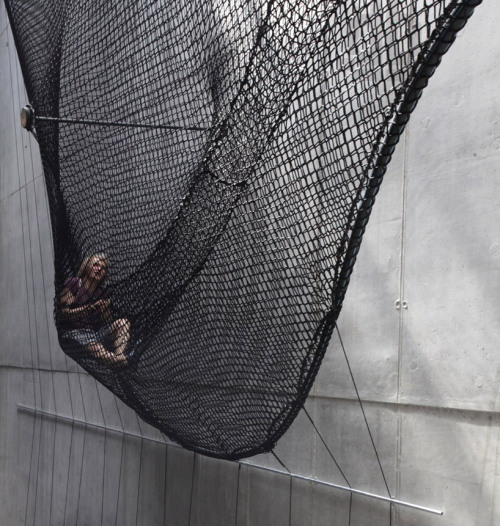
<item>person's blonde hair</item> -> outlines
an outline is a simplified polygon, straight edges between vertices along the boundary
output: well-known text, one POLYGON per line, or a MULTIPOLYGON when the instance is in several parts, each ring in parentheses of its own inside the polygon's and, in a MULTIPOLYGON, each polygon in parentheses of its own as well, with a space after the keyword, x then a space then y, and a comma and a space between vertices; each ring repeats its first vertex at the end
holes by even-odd
POLYGON ((77 278, 83 278, 89 273, 90 269, 90 264, 93 259, 104 262, 107 268, 109 267, 109 263, 106 254, 102 253, 97 253, 89 256, 85 257, 77 273, 77 278))

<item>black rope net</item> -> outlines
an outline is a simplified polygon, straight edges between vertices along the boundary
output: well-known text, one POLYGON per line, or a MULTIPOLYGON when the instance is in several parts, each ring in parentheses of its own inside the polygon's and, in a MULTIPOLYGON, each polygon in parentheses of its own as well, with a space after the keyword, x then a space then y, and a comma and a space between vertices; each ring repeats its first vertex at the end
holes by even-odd
POLYGON ((233 459, 271 450, 301 408, 314 380, 338 315, 372 204, 394 147, 429 77, 480 0, 281 0, 145 1, 6 0, 35 121, 31 125, 40 145, 51 213, 55 259, 55 318, 62 349, 149 422, 186 447, 211 456, 233 459))

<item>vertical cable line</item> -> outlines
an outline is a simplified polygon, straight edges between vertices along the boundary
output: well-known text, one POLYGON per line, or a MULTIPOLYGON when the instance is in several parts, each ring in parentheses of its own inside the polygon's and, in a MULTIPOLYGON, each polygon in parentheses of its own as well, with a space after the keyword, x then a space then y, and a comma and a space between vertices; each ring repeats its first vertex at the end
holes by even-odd
POLYGON ((234 526, 237 526, 238 516, 239 493, 240 484, 241 470, 242 463, 238 463, 237 479, 236 490, 236 498, 235 513, 235 517, 234 526))
POLYGON ((139 420, 136 413, 134 412, 136 417, 141 437, 140 440, 139 466, 139 475, 137 487, 136 502, 136 524, 138 524, 139 512, 140 493, 141 485, 142 465, 143 447, 144 443, 143 432, 139 420))
POLYGON ((103 457, 102 480, 101 503, 101 526, 103 525, 104 500, 105 475, 106 471, 106 456, 107 434, 107 428, 101 397, 99 390, 99 384, 94 378, 94 382, 95 382, 98 399, 100 409, 104 428, 104 436, 103 457))
MULTIPOLYGON (((85 456, 86 439, 87 429, 87 425, 85 425, 83 432, 83 439, 81 460, 80 467, 80 473, 78 491, 78 497, 76 507, 77 510, 76 515, 76 526, 78 526, 79 512, 80 505, 81 487, 82 483, 83 467, 85 456)), ((82 385, 81 380, 81 376, 83 373, 79 371, 78 374, 80 391, 82 402, 82 406, 84 417, 85 422, 88 421, 85 408, 85 402, 84 398, 82 385)))
POLYGON ((193 455, 193 461, 192 476, 191 493, 190 498, 189 513, 188 526, 191 526, 191 518, 192 514, 193 498, 194 491, 195 473, 198 454, 194 452, 193 455))
MULTIPOLYGON (((71 438, 69 452, 68 460, 67 477, 65 500, 64 510, 63 515, 65 521, 66 519, 67 506, 68 494, 68 489, 70 477, 70 471, 72 455, 73 447, 73 440, 75 428, 75 426, 74 417, 73 420, 71 424, 71 438)), ((68 377, 68 381, 69 383, 69 379, 68 377)))
MULTIPOLYGON (((29 307, 28 280, 28 264, 26 252, 26 241, 24 233, 24 229, 23 220, 24 218, 22 200, 22 187, 20 174, 18 143, 16 136, 16 156, 19 193, 19 200, 21 212, 21 230, 23 245, 24 268, 26 292, 26 301, 29 333, 31 360, 31 364, 33 387, 34 408, 38 408, 36 389, 33 340, 32 330, 33 324, 29 307)), ((31 444, 30 462, 28 480, 28 486, 26 494, 24 525, 27 525, 27 518, 32 475, 32 470, 34 453, 35 437, 35 431, 39 415, 35 415, 32 431, 31 444)), ((14 97, 13 75, 11 74, 10 79, 12 96, 14 97)), ((9 51, 8 55, 9 63, 9 69, 12 74, 12 63, 9 51)), ((14 105, 12 108, 15 122, 14 105)), ((37 374, 41 375, 39 369, 37 374)), ((36 323, 35 328, 36 331, 36 323)))
MULTIPOLYGON (((168 476, 167 478, 168 472, 168 451, 169 451, 168 447, 164 433, 161 433, 164 439, 165 445, 165 459, 164 482, 164 490, 163 494, 164 494, 163 517, 163 526, 167 526, 167 496, 168 476)), ((239 485, 239 478, 238 483, 239 485)))
POLYGON ((361 409, 367 431, 371 441, 376 457, 389 497, 391 496, 391 494, 385 474, 380 459, 371 431, 365 412, 363 403, 360 397, 359 393, 348 357, 338 328, 338 324, 335 322, 335 328, 337 331, 343 352, 349 371, 350 376, 356 393, 357 399, 361 409))
MULTIPOLYGON (((289 485, 290 483, 289 492, 289 526, 291 526, 292 508, 292 490, 293 476, 289 476, 289 485)), ((288 474, 292 475, 292 472, 290 470, 278 456, 275 452, 274 450, 270 452, 272 453, 272 454, 283 468, 288 472, 288 474)))
MULTIPOLYGON (((40 406, 42 410, 45 410, 44 405, 42 382, 42 377, 40 363, 40 352, 38 328, 38 319, 36 306, 35 279, 33 268, 33 257, 31 233, 31 224, 29 211, 27 183, 25 179, 24 191, 26 199, 26 216, 28 224, 28 237, 32 287, 35 334, 38 378, 38 384, 40 391, 40 406)), ((36 521, 36 516, 39 478, 40 470, 40 461, 44 435, 43 432, 43 415, 40 422, 40 431, 38 444, 37 472, 36 477, 34 503, 34 524, 36 521)))
POLYGON ((400 494, 400 469, 399 469, 401 458, 401 439, 402 427, 401 410, 399 405, 400 399, 402 372, 403 332, 403 314, 402 303, 405 299, 404 277, 405 263, 405 247, 406 225, 406 196, 407 186, 406 182, 407 172, 408 141, 410 132, 410 128, 406 128, 403 138, 403 168, 401 190, 402 194, 401 203, 401 227, 399 283, 399 292, 400 306, 398 320, 398 367, 397 390, 397 400, 398 404, 397 417, 396 470, 396 492, 400 494))
POLYGON ((353 501, 353 493, 350 494, 349 502, 349 506, 348 521, 348 526, 351 526, 352 509, 353 501))
MULTIPOLYGON (((121 440, 120 465, 119 472, 117 494, 116 500, 115 521, 115 526, 117 526, 119 505, 120 494, 121 486, 122 468, 123 462, 124 448, 125 434, 123 434, 122 433, 121 440)), ((119 409, 116 395, 114 397, 117 412, 122 430, 123 433, 125 432, 125 430, 119 409)))

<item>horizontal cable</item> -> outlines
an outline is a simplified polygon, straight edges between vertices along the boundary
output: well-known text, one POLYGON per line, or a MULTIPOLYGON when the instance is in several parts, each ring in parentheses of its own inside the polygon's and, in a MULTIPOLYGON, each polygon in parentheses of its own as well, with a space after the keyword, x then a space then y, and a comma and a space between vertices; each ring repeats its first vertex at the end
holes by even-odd
MULTIPOLYGON (((261 470, 291 477, 295 479, 307 481, 341 490, 390 503, 438 515, 443 515, 443 511, 438 510, 396 499, 340 485, 310 477, 287 472, 268 467, 258 465, 243 461, 237 461, 238 464, 261 470)), ((30 414, 40 414, 64 422, 102 429, 106 431, 115 432, 123 435, 137 437, 148 441, 160 443, 169 446, 177 447, 182 449, 182 447, 174 443, 167 443, 161 440, 126 431, 121 429, 113 428, 100 424, 90 423, 80 419, 60 415, 50 412, 18 404, 17 407, 18 411, 24 412, 30 414)))
POLYGON ((43 116, 35 116, 35 122, 53 122, 69 124, 86 125, 111 126, 118 127, 138 128, 157 129, 177 130, 196 131, 206 131, 208 127, 188 126, 180 126, 160 124, 147 124, 123 122, 103 121, 84 119, 73 119, 53 117, 43 116))

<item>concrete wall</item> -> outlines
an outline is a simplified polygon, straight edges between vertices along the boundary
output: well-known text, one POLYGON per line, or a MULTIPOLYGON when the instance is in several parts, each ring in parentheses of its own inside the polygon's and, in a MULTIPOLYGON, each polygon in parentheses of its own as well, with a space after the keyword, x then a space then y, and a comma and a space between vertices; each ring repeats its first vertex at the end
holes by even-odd
MULTIPOLYGON (((338 325, 390 492, 395 498, 443 511, 440 516, 355 495, 314 483, 235 464, 201 457, 173 446, 61 353, 52 322, 52 257, 46 198, 36 142, 20 128, 18 115, 26 97, 3 2, 0 13, 0 297, 0 525, 182 525, 201 526, 300 525, 490 526, 500 523, 499 413, 500 273, 500 124, 500 106, 497 101, 500 55, 500 4, 485 0, 444 59, 418 107, 397 150, 371 219, 338 325)), ((337 468, 304 412, 277 446, 277 455, 292 472, 387 496, 387 491, 349 374, 339 337, 335 335, 306 407, 339 464, 337 468)), ((283 469, 269 454, 250 460, 256 464, 283 469)))

